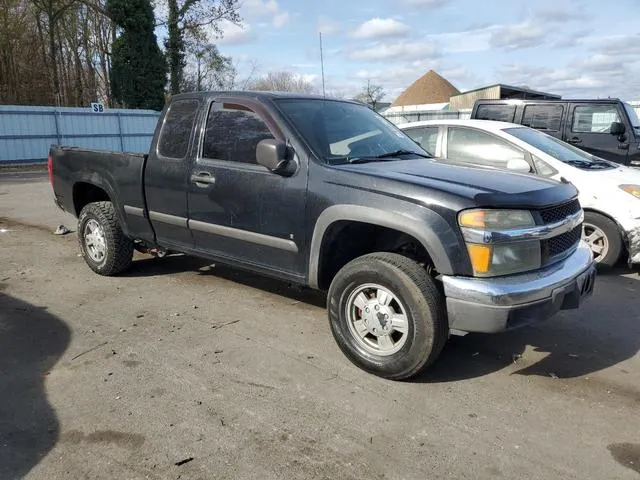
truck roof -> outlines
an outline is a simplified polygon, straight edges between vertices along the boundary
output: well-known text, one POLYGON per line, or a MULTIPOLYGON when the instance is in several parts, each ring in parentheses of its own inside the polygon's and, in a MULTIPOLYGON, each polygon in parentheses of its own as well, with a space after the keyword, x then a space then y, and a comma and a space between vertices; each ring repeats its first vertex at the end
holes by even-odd
POLYGON ((204 98, 209 98, 213 96, 221 96, 240 97, 252 99, 257 99, 261 100, 266 99, 287 98, 292 99, 311 99, 322 100, 322 99, 361 104, 360 102, 315 94, 308 94, 296 92, 255 91, 204 91, 202 92, 193 92, 177 94, 172 97, 173 99, 204 98))

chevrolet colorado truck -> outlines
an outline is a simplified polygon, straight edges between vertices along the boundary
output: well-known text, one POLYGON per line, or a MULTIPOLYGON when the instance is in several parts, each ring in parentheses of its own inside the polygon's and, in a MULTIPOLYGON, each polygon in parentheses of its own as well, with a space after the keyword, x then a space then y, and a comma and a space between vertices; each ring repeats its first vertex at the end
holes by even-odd
POLYGON ((212 92, 175 95, 164 109, 148 155, 93 151, 51 146, 49 172, 57 205, 78 218, 78 237, 83 258, 91 269, 100 275, 116 275, 131 266, 134 249, 154 253, 181 253, 201 257, 326 292, 330 328, 340 348, 353 363, 369 372, 389 379, 406 379, 423 371, 437 358, 450 335, 471 332, 498 332, 546 319, 563 309, 575 308, 594 290, 595 272, 591 251, 581 240, 582 211, 574 186, 528 175, 437 162, 401 131, 363 104, 320 97, 260 92, 212 92))

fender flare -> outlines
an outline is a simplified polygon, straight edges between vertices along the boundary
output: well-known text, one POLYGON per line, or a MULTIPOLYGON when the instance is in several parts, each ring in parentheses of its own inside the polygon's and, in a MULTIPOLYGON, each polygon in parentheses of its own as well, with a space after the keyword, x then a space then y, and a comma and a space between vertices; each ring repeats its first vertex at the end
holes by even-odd
POLYGON ((325 235, 330 226, 339 221, 351 221, 371 224, 393 229, 412 236, 420 242, 431 258, 437 271, 443 274, 453 274, 453 266, 448 252, 453 241, 454 248, 459 248, 460 242, 448 223, 439 215, 431 210, 421 209, 418 216, 414 216, 404 213, 380 210, 375 208, 356 205, 341 204, 329 207, 322 212, 318 218, 314 230, 310 248, 309 273, 309 283, 312 288, 318 288, 321 249, 325 235))
MULTIPOLYGON (((75 208, 75 190, 77 185, 81 183, 91 185, 104 191, 112 204, 113 204, 120 223, 124 230, 127 231, 124 212, 124 208, 117 199, 119 198, 111 186, 110 183, 101 178, 97 173, 90 174, 82 173, 74 178, 72 186, 72 200, 75 208)), ((76 211, 76 217, 79 217, 80 211, 76 211)))

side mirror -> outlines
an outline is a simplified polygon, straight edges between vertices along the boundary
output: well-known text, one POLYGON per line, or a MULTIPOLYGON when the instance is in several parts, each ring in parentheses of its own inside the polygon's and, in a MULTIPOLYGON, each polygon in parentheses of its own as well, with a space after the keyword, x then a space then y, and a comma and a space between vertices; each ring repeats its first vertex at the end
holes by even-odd
POLYGON ((286 143, 280 140, 270 139, 266 139, 259 142, 256 148, 256 157, 258 163, 274 173, 286 175, 287 174, 292 174, 287 167, 292 163, 287 158, 287 147, 286 143))
POLYGON ((515 158, 517 159, 512 159, 507 162, 507 169, 513 171, 521 173, 531 173, 531 167, 529 163, 523 159, 519 158, 515 158))
POLYGON ((624 124, 620 122, 612 122, 611 126, 610 127, 610 134, 616 136, 624 135, 626 131, 626 128, 624 124))

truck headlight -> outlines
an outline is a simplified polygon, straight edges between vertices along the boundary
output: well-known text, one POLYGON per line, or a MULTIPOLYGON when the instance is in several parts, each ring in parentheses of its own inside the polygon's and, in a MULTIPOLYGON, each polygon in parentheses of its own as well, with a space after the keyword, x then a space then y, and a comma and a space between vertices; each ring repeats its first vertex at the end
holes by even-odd
POLYGON ((640 198, 640 186, 638 185, 622 184, 624 185, 619 185, 619 188, 637 198, 640 198))
POLYGON ((534 270, 540 268, 542 264, 541 244, 539 240, 525 240, 526 236, 519 235, 519 231, 536 227, 534 218, 529 211, 521 210, 495 210, 475 209, 461 212, 457 218, 465 240, 475 277, 487 277, 511 274, 534 270))

